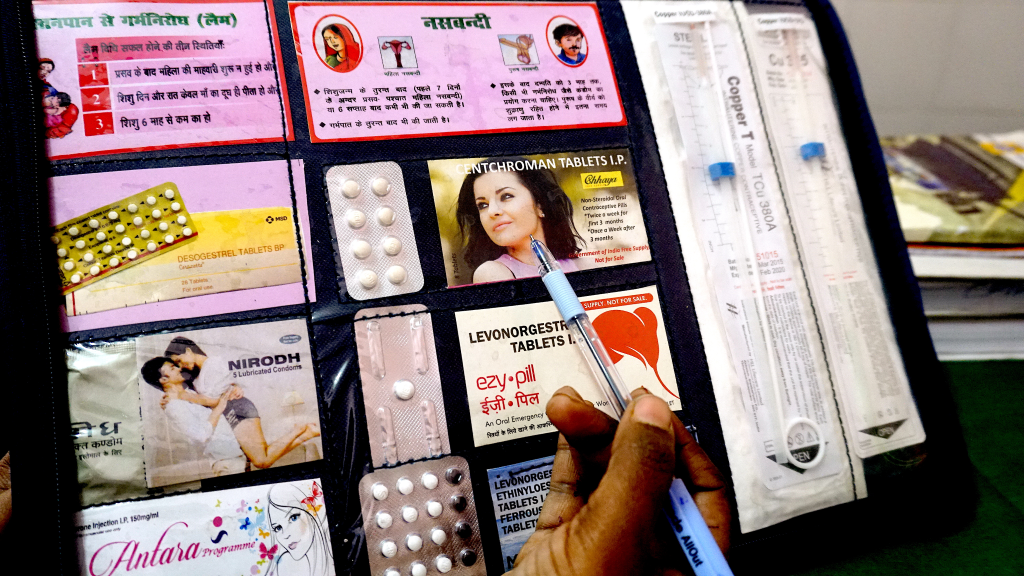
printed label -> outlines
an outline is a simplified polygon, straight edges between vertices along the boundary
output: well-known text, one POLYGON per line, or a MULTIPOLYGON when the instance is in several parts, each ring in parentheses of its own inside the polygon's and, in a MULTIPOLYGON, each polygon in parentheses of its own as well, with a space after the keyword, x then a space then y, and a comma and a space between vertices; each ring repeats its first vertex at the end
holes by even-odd
POLYGON ((216 2, 202 0, 187 3, 118 1, 97 3, 33 2, 39 58, 38 86, 42 93, 48 153, 53 160, 98 154, 222 144, 278 141, 292 137, 287 95, 276 71, 281 59, 273 13, 263 1, 216 2))
POLYGON ((321 480, 314 479, 214 492, 191 494, 146 501, 124 503, 87 509, 77 513, 75 519, 79 564, 82 576, 119 576, 137 572, 156 575, 193 574, 307 574, 311 576, 333 576, 335 570, 321 480))
POLYGON ((316 386, 305 321, 295 320, 143 336, 136 341, 145 446, 147 484, 154 487, 284 465, 319 460, 322 456, 316 386))
POLYGON ((366 140, 451 134, 504 132, 569 127, 625 125, 625 118, 596 4, 579 3, 334 3, 290 2, 289 6, 303 82, 311 142, 366 140))
MULTIPOLYGON (((481 446, 555 431, 545 414, 545 406, 556 390, 570 384, 584 397, 609 415, 613 414, 602 388, 595 380, 581 352, 561 319, 553 301, 502 308, 463 311, 456 314, 475 444, 481 446)), ((632 389, 645 387, 677 410, 681 407, 658 297, 654 286, 641 289, 582 298, 583 306, 626 384, 632 389)))
MULTIPOLYGON (((182 197, 187 198, 189 211, 198 232, 198 240, 78 289, 65 297, 68 329, 72 331, 143 322, 194 317, 304 302, 288 171, 288 166, 282 161, 148 169, 66 176, 51 179, 51 220, 54 224, 162 183, 173 182, 182 197)), ((303 178, 294 179, 299 214, 307 210, 303 178)), ((313 301, 312 267, 305 268, 313 301)), ((299 223, 304 237, 308 235, 308 225, 302 217, 299 223)), ((302 161, 293 161, 292 169, 301 174, 302 161)), ((132 226, 131 220, 125 219, 126 228, 132 226)), ((307 247, 306 262, 311 261, 307 247)), ((59 245, 52 248, 59 254, 59 245)))
POLYGON ((537 263, 529 246, 531 235, 545 242, 566 272, 650 261, 651 256, 630 154, 625 148, 608 150, 505 157, 438 160, 428 162, 448 282, 452 286, 538 276, 537 263))
POLYGON ((512 570, 517 556, 522 547, 535 530, 538 517, 549 491, 554 455, 534 460, 488 470, 488 480, 500 542, 503 561, 503 567, 506 572, 512 570))

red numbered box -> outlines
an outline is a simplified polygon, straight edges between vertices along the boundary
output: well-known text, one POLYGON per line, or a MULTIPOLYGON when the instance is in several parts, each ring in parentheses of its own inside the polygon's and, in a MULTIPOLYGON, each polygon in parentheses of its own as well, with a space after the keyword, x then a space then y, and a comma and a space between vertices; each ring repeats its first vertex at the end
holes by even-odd
POLYGON ((78 74, 80 87, 104 86, 109 84, 108 77, 108 70, 106 64, 80 64, 78 67, 78 74))
POLYGON ((84 114, 84 132, 86 136, 92 136, 114 134, 114 126, 112 112, 101 112, 101 113, 84 114))
POLYGON ((101 87, 99 88, 85 88, 81 90, 83 106, 83 112, 91 112, 107 110, 111 110, 111 100, 110 89, 107 87, 101 87))

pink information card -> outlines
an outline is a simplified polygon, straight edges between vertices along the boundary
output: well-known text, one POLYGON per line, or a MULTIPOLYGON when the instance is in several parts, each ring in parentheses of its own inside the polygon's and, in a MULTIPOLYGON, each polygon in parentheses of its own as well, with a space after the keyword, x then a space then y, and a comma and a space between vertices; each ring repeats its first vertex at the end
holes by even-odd
POLYGON ((38 1, 33 4, 39 59, 38 71, 48 152, 51 159, 74 158, 99 154, 225 144, 276 141, 292 137, 285 86, 279 80, 280 47, 272 34, 274 15, 262 0, 231 0, 215 2, 193 0, 180 2, 64 2, 38 1))
POLYGON ((625 125, 625 118, 596 4, 589 3, 454 3, 444 2, 366 3, 290 2, 289 6, 302 77, 312 142, 369 140, 394 138, 554 129, 565 127, 625 125))

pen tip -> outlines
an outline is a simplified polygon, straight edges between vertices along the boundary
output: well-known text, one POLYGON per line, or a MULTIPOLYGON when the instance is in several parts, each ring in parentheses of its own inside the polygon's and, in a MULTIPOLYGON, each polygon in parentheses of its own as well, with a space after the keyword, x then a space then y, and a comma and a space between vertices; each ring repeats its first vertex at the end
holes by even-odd
POLYGON ((531 242, 532 242, 536 241, 532 234, 530 234, 530 236, 531 242))

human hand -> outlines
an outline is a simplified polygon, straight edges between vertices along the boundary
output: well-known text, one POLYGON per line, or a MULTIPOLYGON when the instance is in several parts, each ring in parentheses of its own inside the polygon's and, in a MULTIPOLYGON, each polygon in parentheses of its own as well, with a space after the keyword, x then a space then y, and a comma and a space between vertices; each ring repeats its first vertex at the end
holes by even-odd
POLYGON ((635 574, 680 575, 686 560, 661 510, 667 505, 667 493, 674 476, 683 479, 722 551, 728 551, 731 513, 725 483, 721 474, 665 402, 641 388, 633 392, 633 399, 618 423, 587 402, 572 387, 562 387, 547 404, 547 416, 561 432, 552 472, 550 491, 537 522, 536 530, 520 551, 512 575, 523 576, 631 575, 635 574))
POLYGON ((225 393, 229 401, 232 400, 239 399, 244 397, 244 393, 240 387, 234 384, 233 383, 225 393))
POLYGON ((170 401, 170 397, 166 394, 163 394, 160 401, 160 405, 161 409, 165 409, 167 405, 170 401))

